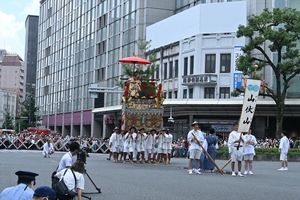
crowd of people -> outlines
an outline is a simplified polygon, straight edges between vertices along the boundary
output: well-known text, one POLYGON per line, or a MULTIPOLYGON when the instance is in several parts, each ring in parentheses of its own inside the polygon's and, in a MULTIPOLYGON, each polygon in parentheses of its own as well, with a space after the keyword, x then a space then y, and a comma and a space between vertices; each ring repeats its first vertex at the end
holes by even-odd
POLYGON ((68 147, 68 143, 71 141, 76 141, 80 143, 84 147, 88 148, 90 152, 104 153, 107 148, 105 144, 109 142, 102 137, 99 138, 95 137, 83 137, 77 136, 79 137, 61 136, 60 134, 48 135, 43 135, 37 134, 33 132, 25 132, 23 133, 14 134, 8 133, 4 133, 0 134, 0 149, 23 149, 38 150, 46 148, 43 146, 47 143, 52 146, 48 148, 51 149, 63 151, 67 151, 68 147))

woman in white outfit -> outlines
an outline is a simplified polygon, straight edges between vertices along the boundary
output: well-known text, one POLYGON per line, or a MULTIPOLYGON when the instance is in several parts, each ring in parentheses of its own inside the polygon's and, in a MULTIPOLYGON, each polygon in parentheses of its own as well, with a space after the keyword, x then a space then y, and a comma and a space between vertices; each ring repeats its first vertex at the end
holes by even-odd
POLYGON ((85 174, 85 165, 83 161, 78 160, 71 166, 70 170, 69 168, 62 170, 55 175, 61 180, 62 178, 69 190, 74 190, 72 191, 77 192, 78 198, 78 200, 82 200, 81 194, 82 196, 82 190, 84 190, 84 178, 83 174, 85 174), (74 172, 76 178, 76 182, 74 178, 73 172, 74 172))

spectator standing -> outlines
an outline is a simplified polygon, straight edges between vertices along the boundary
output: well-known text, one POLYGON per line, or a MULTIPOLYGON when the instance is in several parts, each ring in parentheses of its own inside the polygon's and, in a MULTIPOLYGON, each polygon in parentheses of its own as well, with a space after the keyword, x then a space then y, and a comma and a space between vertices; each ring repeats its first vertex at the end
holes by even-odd
POLYGON ((283 137, 280 139, 279 150, 280 154, 281 168, 277 170, 282 171, 286 171, 288 170, 288 166, 287 155, 289 148, 289 141, 287 137, 287 133, 286 131, 282 131, 281 136, 283 137))

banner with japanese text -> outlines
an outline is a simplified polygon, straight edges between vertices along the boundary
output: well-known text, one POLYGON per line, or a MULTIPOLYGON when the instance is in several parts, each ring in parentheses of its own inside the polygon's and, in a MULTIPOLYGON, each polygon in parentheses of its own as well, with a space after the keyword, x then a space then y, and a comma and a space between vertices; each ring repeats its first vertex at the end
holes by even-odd
POLYGON ((240 118, 238 132, 244 133, 248 132, 249 129, 251 125, 255 110, 259 93, 261 82, 260 80, 247 79, 247 86, 245 89, 245 93, 244 98, 243 105, 240 118))

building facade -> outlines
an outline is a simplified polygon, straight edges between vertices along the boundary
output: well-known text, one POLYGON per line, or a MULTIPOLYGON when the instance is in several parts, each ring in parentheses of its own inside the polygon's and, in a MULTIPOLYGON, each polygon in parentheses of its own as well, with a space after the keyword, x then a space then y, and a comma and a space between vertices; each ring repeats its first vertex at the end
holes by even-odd
POLYGON ((16 93, 17 97, 16 98, 16 108, 17 114, 16 112, 17 116, 21 110, 23 96, 24 76, 24 64, 22 59, 19 55, 11 53, 7 53, 7 51, 5 50, 0 50, 2 56, 0 56, 0 89, 11 92, 16 93))
POLYGON ((27 95, 31 95, 35 96, 36 75, 37 67, 37 53, 38 31, 38 26, 39 18, 38 16, 28 15, 25 22, 26 33, 25 38, 25 50, 24 61, 25 59, 24 66, 24 92, 23 101, 25 101, 27 95))
POLYGON ((0 89, 0 128, 1 128, 3 123, 5 120, 6 113, 8 113, 13 117, 15 117, 17 112, 15 111, 17 111, 16 107, 17 103, 17 94, 14 92, 7 91, 3 90, 0 89))

